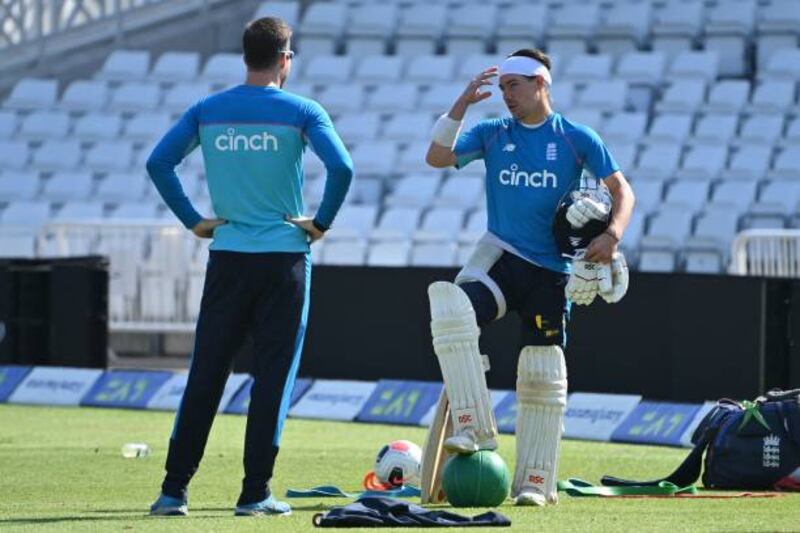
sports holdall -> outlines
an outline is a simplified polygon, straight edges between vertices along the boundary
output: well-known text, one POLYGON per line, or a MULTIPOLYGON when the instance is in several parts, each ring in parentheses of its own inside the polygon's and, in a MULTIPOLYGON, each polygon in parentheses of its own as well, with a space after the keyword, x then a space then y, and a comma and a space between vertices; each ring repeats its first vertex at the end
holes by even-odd
POLYGON ((703 485, 707 488, 749 490, 787 490, 800 491, 800 388, 789 391, 771 391, 752 402, 738 402, 724 398, 704 417, 692 436, 693 450, 680 466, 668 477, 645 482, 621 479, 606 475, 602 480, 604 486, 642 486, 657 485, 664 480, 680 487, 691 485, 700 477, 701 468, 703 485))

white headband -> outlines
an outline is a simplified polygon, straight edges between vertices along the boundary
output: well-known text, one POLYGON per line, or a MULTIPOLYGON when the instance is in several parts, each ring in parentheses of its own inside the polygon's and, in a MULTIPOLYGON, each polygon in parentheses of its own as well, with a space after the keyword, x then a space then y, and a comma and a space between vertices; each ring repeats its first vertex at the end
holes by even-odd
POLYGON ((545 65, 537 60, 526 56, 513 56, 507 58, 500 67, 499 74, 501 76, 508 74, 513 74, 531 77, 536 76, 542 76, 548 85, 552 84, 551 74, 545 65))

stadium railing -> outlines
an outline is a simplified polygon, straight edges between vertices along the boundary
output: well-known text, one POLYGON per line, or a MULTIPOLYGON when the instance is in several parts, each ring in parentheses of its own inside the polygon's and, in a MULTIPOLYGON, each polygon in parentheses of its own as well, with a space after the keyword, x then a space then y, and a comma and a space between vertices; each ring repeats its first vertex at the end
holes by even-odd
POLYGON ((738 275, 773 277, 800 278, 800 229, 752 229, 741 232, 734 240, 732 244, 732 259, 729 270, 731 274, 738 275))

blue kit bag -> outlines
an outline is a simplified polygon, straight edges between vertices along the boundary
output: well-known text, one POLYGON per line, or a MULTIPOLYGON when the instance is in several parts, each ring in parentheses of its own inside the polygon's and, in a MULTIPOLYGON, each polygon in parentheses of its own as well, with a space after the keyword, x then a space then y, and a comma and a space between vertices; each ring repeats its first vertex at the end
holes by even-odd
POLYGON ((693 484, 700 476, 702 470, 703 486, 713 489, 761 490, 787 490, 800 491, 800 388, 789 391, 771 391, 752 402, 738 402, 724 398, 704 417, 692 436, 693 450, 680 466, 668 477, 649 481, 636 481, 607 476, 602 477, 602 484, 608 486, 651 486, 666 481, 682 487, 693 484))

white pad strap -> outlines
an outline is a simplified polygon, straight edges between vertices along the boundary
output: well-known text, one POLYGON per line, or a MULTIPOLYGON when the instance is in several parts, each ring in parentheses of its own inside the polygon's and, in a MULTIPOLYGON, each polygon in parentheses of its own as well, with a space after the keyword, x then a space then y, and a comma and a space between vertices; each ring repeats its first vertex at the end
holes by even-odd
POLYGON ((432 135, 432 140, 437 144, 449 149, 453 148, 460 132, 463 122, 451 118, 446 114, 444 114, 439 117, 434 125, 432 135))
POLYGON ((515 496, 527 491, 542 495, 550 503, 557 502, 557 471, 560 441, 563 431, 563 419, 567 398, 567 374, 562 348, 555 346, 527 346, 522 349, 519 359, 517 381, 517 411, 516 428, 517 456, 513 490, 515 496))
POLYGON ((456 285, 448 282, 434 282, 428 289, 432 317, 431 326, 434 350, 440 365, 451 409, 455 435, 468 434, 473 441, 482 441, 495 437, 497 433, 491 402, 485 376, 483 358, 479 352, 478 341, 480 331, 477 325, 474 311, 466 293, 456 285))
POLYGON ((501 318, 507 313, 507 305, 506 300, 499 286, 488 274, 489 271, 503 254, 503 250, 496 245, 483 241, 479 241, 465 265, 459 272, 455 279, 455 284, 460 284, 473 281, 477 281, 483 284, 487 287, 494 297, 497 308, 496 320, 501 318))

